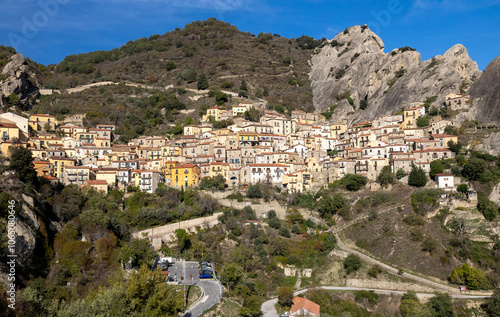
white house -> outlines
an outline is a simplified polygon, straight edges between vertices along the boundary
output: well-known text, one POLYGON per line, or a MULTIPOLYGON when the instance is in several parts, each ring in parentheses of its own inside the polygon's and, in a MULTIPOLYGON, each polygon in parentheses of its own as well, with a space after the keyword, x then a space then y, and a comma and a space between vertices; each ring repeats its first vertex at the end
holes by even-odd
POLYGON ((142 192, 150 193, 150 194, 154 193, 160 183, 163 183, 162 176, 160 172, 155 170, 142 170, 140 176, 140 188, 142 192))
POLYGON ((283 178, 283 174, 287 174, 290 172, 290 168, 286 165, 280 164, 248 164, 250 171, 250 183, 266 182, 268 181, 274 184, 282 184, 283 178))
POLYGON ((452 174, 448 173, 438 173, 436 174, 435 175, 435 182, 437 183, 437 187, 440 189, 450 190, 454 189, 454 177, 452 174))

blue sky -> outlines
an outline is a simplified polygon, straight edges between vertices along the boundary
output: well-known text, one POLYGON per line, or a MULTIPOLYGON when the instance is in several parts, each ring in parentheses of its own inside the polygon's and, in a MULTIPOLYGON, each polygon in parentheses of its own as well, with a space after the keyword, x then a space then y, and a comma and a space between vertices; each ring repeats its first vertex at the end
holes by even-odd
POLYGON ((304 34, 318 38, 331 38, 349 26, 366 24, 380 36, 386 45, 386 52, 401 46, 415 47, 422 55, 423 60, 442 54, 454 44, 461 43, 467 48, 472 59, 477 61, 481 70, 500 53, 500 0, 390 0, 378 1, 356 0, 181 0, 0 0, 0 44, 13 46, 24 55, 44 64, 58 63, 67 55, 98 50, 106 50, 121 46, 128 41, 154 34, 162 34, 196 20, 203 20, 213 17, 230 23, 242 31, 254 33, 267 32, 276 33, 286 37, 298 37, 304 34))

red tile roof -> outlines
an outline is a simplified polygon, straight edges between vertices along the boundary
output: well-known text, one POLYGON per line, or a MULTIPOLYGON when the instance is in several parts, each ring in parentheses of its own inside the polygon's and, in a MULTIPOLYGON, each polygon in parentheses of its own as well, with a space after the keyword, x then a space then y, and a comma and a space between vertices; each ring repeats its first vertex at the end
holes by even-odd
POLYGON ((299 297, 296 297, 292 299, 293 303, 293 304, 290 310, 290 314, 292 314, 302 309, 306 310, 310 312, 315 316, 319 316, 320 314, 320 306, 317 304, 307 299, 299 297))

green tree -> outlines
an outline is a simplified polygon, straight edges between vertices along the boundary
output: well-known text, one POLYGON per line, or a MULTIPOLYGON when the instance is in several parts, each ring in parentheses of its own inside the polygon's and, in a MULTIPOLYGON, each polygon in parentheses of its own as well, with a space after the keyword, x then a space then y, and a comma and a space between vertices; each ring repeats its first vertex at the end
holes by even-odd
POLYGON ((481 175, 482 175, 487 168, 487 165, 485 161, 481 159, 474 157, 473 157, 463 166, 462 173, 463 176, 472 181, 475 181, 480 180, 481 175))
POLYGON ((418 187, 422 187, 426 185, 427 183, 427 177, 423 169, 419 167, 413 166, 410 174, 408 180, 408 184, 411 186, 418 187))
POLYGON ((181 123, 180 122, 176 122, 174 127, 167 132, 173 135, 179 135, 183 134, 183 128, 181 123))
POLYGON ((284 237, 289 238, 291 237, 290 231, 289 229, 285 227, 281 227, 279 230, 279 234, 284 237))
POLYGON ((208 88, 209 87, 209 83, 207 78, 204 73, 202 73, 198 76, 197 89, 200 90, 204 90, 208 88))
POLYGON ((361 268, 362 264, 361 260, 358 256, 354 254, 350 254, 345 258, 344 263, 343 265, 347 275, 359 270, 361 268))
POLYGON ((457 191, 465 194, 466 193, 467 193, 469 189, 467 184, 461 184, 457 187, 457 191))
POLYGON ((220 191, 224 191, 226 182, 225 178, 221 175, 219 173, 219 175, 212 177, 206 177, 201 179, 199 186, 200 189, 205 190, 209 190, 214 189, 220 191))
POLYGON ((229 290, 239 284, 240 281, 244 279, 244 272, 243 267, 236 263, 232 262, 224 265, 221 276, 222 282, 224 282, 229 290))
POLYGON ((152 265, 156 254, 152 246, 148 240, 144 239, 134 239, 121 248, 120 253, 120 260, 124 263, 131 261, 133 267, 138 267, 152 265))
POLYGON ((272 228, 276 229, 280 229, 281 227, 281 220, 280 222, 279 218, 275 217, 274 218, 270 218, 269 222, 269 226, 272 228))
POLYGON ((398 180, 406 176, 406 174, 403 168, 399 168, 401 169, 398 169, 396 173, 396 177, 398 180))
POLYGON ((7 98, 7 103, 13 106, 19 106, 20 104, 20 100, 18 96, 15 92, 12 92, 7 98))
POLYGON ((450 282, 457 284, 466 285, 468 289, 473 290, 491 289, 491 285, 486 277, 482 271, 478 269, 471 267, 467 264, 463 265, 455 268, 453 272, 450 274, 449 278, 450 282))
POLYGON ((394 184, 396 181, 396 177, 392 171, 392 167, 388 165, 383 167, 380 173, 377 177, 377 181, 382 187, 386 187, 391 184, 394 184))
POLYGON ((249 184, 247 190, 247 194, 246 192, 247 197, 252 198, 262 198, 262 192, 259 184, 249 184))
POLYGON ((454 317, 455 315, 451 298, 448 294, 437 293, 436 296, 432 297, 428 303, 428 307, 430 308, 431 313, 433 317, 454 317))
POLYGON ((459 142, 456 143, 451 140, 450 140, 447 145, 449 149, 455 153, 457 155, 459 154, 463 146, 463 144, 459 142))
POLYGON ((429 116, 422 116, 417 119, 417 126, 420 127, 428 127, 429 125, 429 116))
POLYGON ((245 80, 243 79, 241 82, 238 95, 241 97, 243 97, 247 98, 248 96, 248 90, 247 85, 245 80))
POLYGON ((365 176, 357 174, 346 174, 340 181, 341 184, 349 191, 357 191, 367 184, 368 180, 365 176))
POLYGON ((278 300, 279 304, 285 307, 291 307, 292 303, 292 299, 294 298, 294 290, 292 287, 286 286, 282 286, 277 289, 278 296, 278 300))
POLYGON ((255 107, 251 107, 250 109, 244 112, 244 116, 246 120, 255 122, 259 122, 263 114, 257 109, 255 107))
POLYGON ((430 178, 434 180, 435 176, 435 174, 442 173, 443 173, 444 169, 441 160, 435 160, 430 163, 430 170, 429 174, 430 178))
POLYGON ((484 216, 486 220, 492 221, 496 218, 499 212, 499 206, 494 202, 490 200, 489 199, 487 195, 482 192, 478 192, 478 199, 477 208, 484 216))
POLYGON ((414 291, 409 291, 403 295, 401 299, 400 310, 403 317, 432 317, 431 313, 428 307, 422 304, 414 291))
POLYGON ((192 117, 189 116, 185 117, 184 122, 184 124, 182 125, 186 126, 195 124, 195 120, 192 117))
POLYGON ((489 317, 500 317, 500 290, 498 289, 496 290, 495 290, 492 296, 487 300, 485 305, 485 309, 489 317))
POLYGON ((11 153, 9 169, 14 170, 17 177, 24 183, 38 185, 38 179, 36 170, 34 168, 32 152, 28 149, 20 146, 11 148, 11 153))
POLYGON ((177 246, 179 253, 181 253, 186 250, 190 248, 191 244, 191 242, 188 233, 183 229, 177 229, 176 231, 175 229, 175 234, 177 241, 177 246))
POLYGON ((192 68, 189 68, 182 73, 181 78, 187 82, 187 83, 191 83, 196 81, 197 79, 197 73, 196 69, 192 68))
POLYGON ((323 218, 329 218, 336 214, 343 209, 347 207, 347 199, 342 196, 342 195, 338 193, 333 196, 326 196, 328 195, 323 196, 319 202, 318 210, 323 218))

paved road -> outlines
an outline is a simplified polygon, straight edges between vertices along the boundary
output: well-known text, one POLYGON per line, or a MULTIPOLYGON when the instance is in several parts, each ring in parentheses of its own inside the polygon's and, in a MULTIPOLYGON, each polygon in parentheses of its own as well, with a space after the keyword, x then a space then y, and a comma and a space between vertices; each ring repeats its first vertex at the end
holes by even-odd
MULTIPOLYGON (((347 291, 357 291, 362 290, 373 291, 377 293, 384 294, 398 294, 402 295, 406 293, 406 292, 401 291, 387 290, 366 288, 348 287, 324 286, 322 287, 318 287, 326 290, 347 291)), ((263 314, 263 317, 278 317, 278 314, 276 310, 275 305, 279 299, 275 298, 262 303, 261 310, 263 314)), ((481 299, 488 298, 491 296, 464 295, 460 295, 449 295, 453 298, 458 299, 481 299)), ((417 293, 418 296, 432 297, 436 294, 427 293, 417 293)), ((294 292, 294 297, 306 292, 309 289, 304 289, 294 292)))
MULTIPOLYGON (((202 298, 197 302, 195 306, 185 313, 182 317, 195 317, 200 315, 204 311, 209 308, 212 303, 218 298, 221 292, 220 284, 216 280, 202 279, 199 278, 199 262, 191 262, 185 261, 186 277, 186 285, 198 285, 202 290, 202 298)), ((183 285, 182 277, 183 261, 177 261, 169 269, 169 276, 171 277, 181 285, 183 285)))

